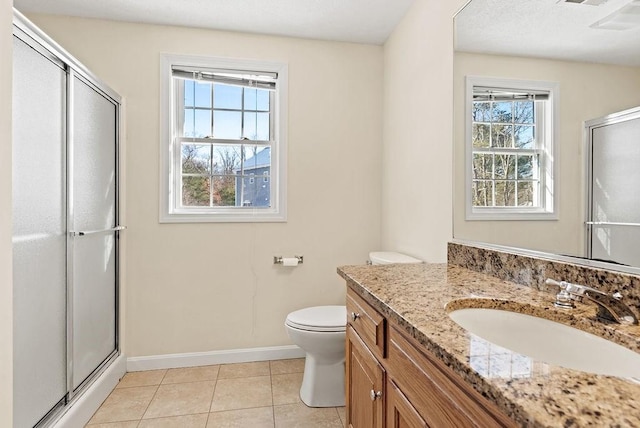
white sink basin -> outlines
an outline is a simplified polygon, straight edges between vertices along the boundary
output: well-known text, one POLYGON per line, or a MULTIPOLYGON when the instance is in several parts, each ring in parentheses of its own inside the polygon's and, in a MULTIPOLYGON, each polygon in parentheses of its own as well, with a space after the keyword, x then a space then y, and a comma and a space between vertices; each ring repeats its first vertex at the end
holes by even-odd
POLYGON ((452 320, 471 333, 497 345, 515 352, 550 364, 591 373, 640 379, 640 354, 602 338, 562 324, 545 319, 508 311, 492 309, 469 308, 455 310, 449 313, 452 320))

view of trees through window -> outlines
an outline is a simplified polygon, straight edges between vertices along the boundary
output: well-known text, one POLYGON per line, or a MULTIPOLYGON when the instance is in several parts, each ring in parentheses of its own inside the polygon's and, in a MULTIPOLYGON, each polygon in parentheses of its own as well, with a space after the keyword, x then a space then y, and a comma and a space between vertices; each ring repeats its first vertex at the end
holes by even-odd
POLYGON ((510 100, 503 97, 499 100, 490 99, 473 102, 472 121, 472 202, 475 207, 538 207, 540 147, 536 142, 536 104, 534 100, 514 98, 510 100))
POLYGON ((177 83, 183 85, 184 98, 181 135, 181 204, 186 207, 239 207, 243 206, 270 207, 271 137, 270 120, 271 110, 270 91, 265 89, 181 79, 177 83), (256 175, 264 176, 265 180, 249 180, 256 175))

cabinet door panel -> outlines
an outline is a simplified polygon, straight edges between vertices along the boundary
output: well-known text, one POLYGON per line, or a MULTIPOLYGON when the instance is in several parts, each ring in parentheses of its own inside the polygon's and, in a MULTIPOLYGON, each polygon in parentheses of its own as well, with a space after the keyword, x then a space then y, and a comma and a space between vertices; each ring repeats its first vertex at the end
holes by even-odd
POLYGON ((349 427, 356 428, 379 428, 383 427, 384 405, 384 370, 373 355, 366 347, 364 343, 351 327, 347 328, 347 382, 348 388, 347 395, 348 399, 347 418, 349 427))
POLYGON ((393 381, 388 380, 386 389, 387 397, 387 428, 430 428, 427 424, 393 381))

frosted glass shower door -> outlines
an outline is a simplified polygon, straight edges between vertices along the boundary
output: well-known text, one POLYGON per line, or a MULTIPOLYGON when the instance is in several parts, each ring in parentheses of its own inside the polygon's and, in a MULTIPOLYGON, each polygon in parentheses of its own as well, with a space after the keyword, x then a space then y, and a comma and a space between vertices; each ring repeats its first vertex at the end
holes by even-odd
POLYGON ((117 224, 116 197, 116 163, 117 107, 112 101, 83 80, 74 76, 72 80, 72 109, 73 113, 72 136, 71 192, 69 199, 69 219, 73 238, 71 243, 72 259, 71 265, 72 277, 72 390, 74 390, 116 350, 116 233, 114 229, 117 224))
POLYGON ((592 132, 591 149, 591 220, 597 224, 592 227, 590 257, 640 267, 640 192, 637 187, 640 180, 640 110, 625 120, 594 128, 592 132))
POLYGON ((67 390, 66 363, 66 273, 65 125, 63 119, 65 115, 66 74, 62 64, 29 46, 14 35, 13 44, 13 115, 12 171, 13 241, 14 343, 14 427, 32 427, 64 398, 67 390))

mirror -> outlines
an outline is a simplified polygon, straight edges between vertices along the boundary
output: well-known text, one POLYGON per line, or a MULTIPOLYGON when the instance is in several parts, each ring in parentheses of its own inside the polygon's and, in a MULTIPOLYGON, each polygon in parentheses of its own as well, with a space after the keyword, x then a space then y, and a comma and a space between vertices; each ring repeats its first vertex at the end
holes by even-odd
MULTIPOLYGON (((585 147, 585 122, 640 106, 640 0, 585 0, 581 3, 574 0, 512 0, 508 2, 495 0, 471 0, 454 18, 455 37, 454 60, 454 239, 471 241, 576 257, 586 257, 587 154, 585 147), (528 221, 466 220, 465 204, 465 80, 466 76, 557 82, 559 86, 559 106, 554 157, 556 163, 555 184, 558 194, 557 219, 528 221)), ((619 265, 610 265, 613 270, 627 270, 619 265)))

